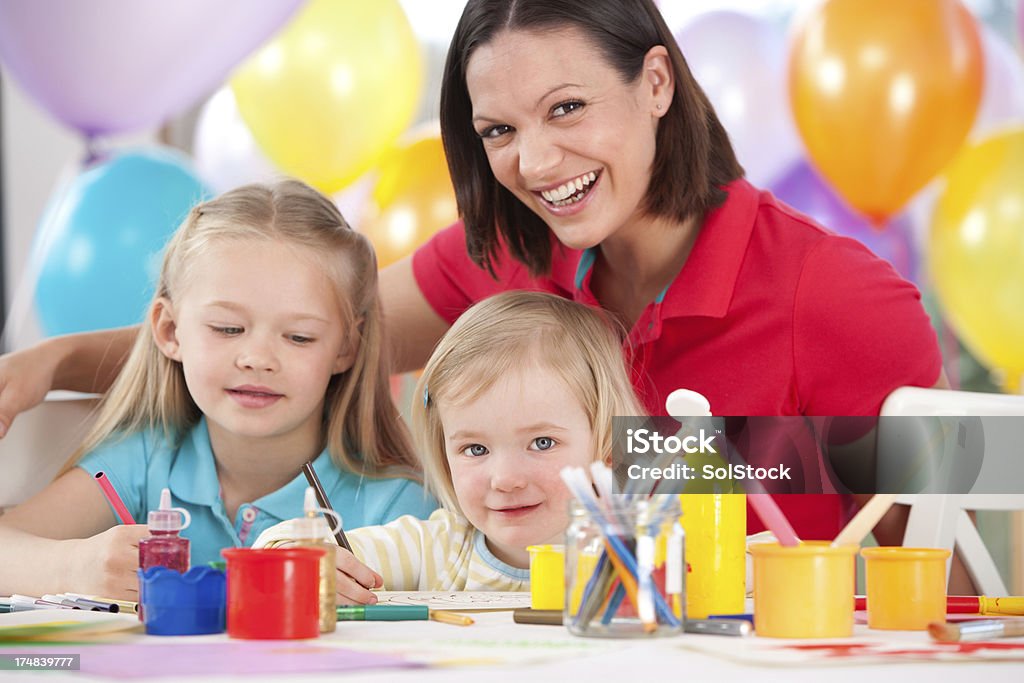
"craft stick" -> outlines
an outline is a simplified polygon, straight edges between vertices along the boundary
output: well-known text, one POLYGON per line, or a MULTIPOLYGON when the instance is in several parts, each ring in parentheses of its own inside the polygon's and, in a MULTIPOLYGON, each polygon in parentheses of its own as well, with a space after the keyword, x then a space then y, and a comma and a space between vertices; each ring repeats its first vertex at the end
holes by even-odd
POLYGON ((830 545, 834 547, 849 545, 859 546, 864 539, 895 502, 896 494, 875 494, 840 532, 830 545))

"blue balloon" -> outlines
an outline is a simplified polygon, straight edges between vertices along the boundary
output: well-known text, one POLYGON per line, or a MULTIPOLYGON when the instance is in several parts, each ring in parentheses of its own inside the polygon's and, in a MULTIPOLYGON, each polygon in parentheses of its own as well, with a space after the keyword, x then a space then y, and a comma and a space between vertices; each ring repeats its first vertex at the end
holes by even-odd
POLYGON ((208 188, 198 179, 184 156, 166 149, 151 149, 117 154, 94 165, 74 179, 66 190, 53 199, 38 233, 45 243, 37 243, 35 249, 45 250, 35 292, 36 307, 43 332, 48 336, 128 325, 140 322, 153 295, 165 244, 193 205, 210 196, 208 188))

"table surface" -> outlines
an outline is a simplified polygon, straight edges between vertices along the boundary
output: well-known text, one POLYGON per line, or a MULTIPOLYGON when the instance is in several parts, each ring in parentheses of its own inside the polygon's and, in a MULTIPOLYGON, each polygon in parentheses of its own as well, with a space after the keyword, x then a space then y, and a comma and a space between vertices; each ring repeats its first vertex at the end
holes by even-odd
MULTIPOLYGON (((854 641, 907 652, 930 648, 929 636, 922 632, 880 632, 858 624, 853 639, 804 641, 683 634, 676 636, 642 640, 579 638, 560 627, 515 624, 509 611, 474 613, 475 625, 463 627, 434 622, 340 622, 337 631, 314 640, 297 643, 397 655, 433 665, 426 669, 382 669, 352 673, 311 673, 255 678, 264 680, 339 681, 471 681, 479 683, 595 680, 652 681, 669 676, 681 681, 748 682, 754 677, 768 676, 789 682, 840 683, 923 680, 932 683, 959 681, 990 683, 997 681, 1024 681, 1024 637, 999 641, 1002 646, 1017 645, 1012 661, 909 661, 905 655, 896 661, 878 661, 886 657, 843 656, 844 647, 830 647, 831 658, 821 655, 821 646, 840 646, 854 641), (809 644, 818 654, 814 661, 797 662, 802 656, 792 645, 809 644)), ((117 642, 139 647, 232 642, 225 634, 168 638, 139 634, 117 642)), ((0 625, 54 620, 53 615, 29 612, 0 615, 0 625)), ((45 680, 104 680, 77 672, 48 672, 45 680)), ((39 672, 1 672, 3 681, 40 681, 39 672)), ((103 645, 47 646, 67 653, 88 655, 89 648, 103 645)), ((188 680, 215 681, 254 679, 250 676, 195 676, 188 680)), ((134 619, 127 615, 100 615, 96 613, 75 613, 86 619, 108 618, 134 619)), ((5 645, 0 653, 27 651, 31 645, 5 645)))

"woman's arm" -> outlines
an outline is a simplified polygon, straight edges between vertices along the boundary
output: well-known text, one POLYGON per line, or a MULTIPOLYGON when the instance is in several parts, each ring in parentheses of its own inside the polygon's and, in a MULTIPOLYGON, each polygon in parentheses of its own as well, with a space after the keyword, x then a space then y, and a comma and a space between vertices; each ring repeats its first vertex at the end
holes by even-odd
POLYGON ((397 372, 416 370, 423 366, 437 343, 450 326, 435 312, 422 293, 414 276, 411 255, 387 267, 380 274, 380 292, 386 327, 385 335, 390 344, 393 369, 397 372))
POLYGON ((120 370, 137 334, 137 327, 132 327, 63 336, 45 340, 29 348, 0 356, 0 438, 5 436, 11 424, 18 414, 41 403, 50 389, 60 389, 93 393, 106 391, 120 370))
POLYGON ((38 495, 0 517, 0 593, 17 593, 37 595, 70 591, 126 599, 137 599, 138 542, 149 534, 146 525, 116 525, 113 513, 92 477, 82 469, 75 468, 52 483, 38 495))

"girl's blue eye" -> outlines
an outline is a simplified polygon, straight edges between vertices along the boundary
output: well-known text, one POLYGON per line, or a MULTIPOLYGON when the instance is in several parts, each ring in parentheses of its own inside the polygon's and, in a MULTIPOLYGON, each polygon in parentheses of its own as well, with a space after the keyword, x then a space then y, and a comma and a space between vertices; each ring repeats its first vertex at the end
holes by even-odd
POLYGON ((555 441, 549 437, 539 437, 533 440, 532 445, 536 450, 545 451, 554 447, 555 441))
POLYGON ((315 340, 312 338, 301 335, 289 335, 289 339, 294 343, 302 345, 309 344, 315 340))
POLYGON ((486 455, 488 452, 487 448, 479 444, 472 444, 462 449, 462 453, 467 456, 476 457, 486 455))
POLYGON ((227 336, 232 336, 240 334, 244 331, 243 328, 234 326, 211 326, 211 329, 215 332, 227 336))
POLYGON ((552 116, 558 117, 567 115, 568 114, 584 107, 584 103, 574 100, 561 103, 552 108, 551 112, 552 116))

